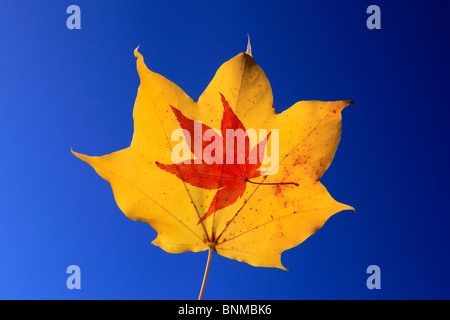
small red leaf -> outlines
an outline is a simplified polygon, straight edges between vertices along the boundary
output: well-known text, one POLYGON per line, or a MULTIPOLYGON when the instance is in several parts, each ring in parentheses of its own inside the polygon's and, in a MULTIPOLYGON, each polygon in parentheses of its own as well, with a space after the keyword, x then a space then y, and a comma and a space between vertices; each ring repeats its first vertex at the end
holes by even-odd
POLYGON ((221 123, 221 136, 214 139, 221 139, 223 156, 216 158, 216 162, 212 163, 210 157, 205 160, 203 156, 204 151, 212 142, 204 139, 205 132, 212 128, 202 123, 188 118, 172 105, 171 107, 181 127, 189 132, 184 138, 195 140, 190 142, 191 151, 198 158, 194 161, 171 164, 163 164, 156 162, 158 167, 176 176, 183 181, 193 186, 205 189, 219 189, 206 212, 198 223, 200 223, 215 212, 233 204, 245 193, 246 182, 260 184, 249 180, 261 176, 260 168, 270 133, 250 151, 250 139, 243 124, 233 111, 225 97, 220 93, 222 103, 224 108, 221 123), (196 148, 199 144, 202 148, 196 148), (196 162, 201 159, 200 163, 196 162))

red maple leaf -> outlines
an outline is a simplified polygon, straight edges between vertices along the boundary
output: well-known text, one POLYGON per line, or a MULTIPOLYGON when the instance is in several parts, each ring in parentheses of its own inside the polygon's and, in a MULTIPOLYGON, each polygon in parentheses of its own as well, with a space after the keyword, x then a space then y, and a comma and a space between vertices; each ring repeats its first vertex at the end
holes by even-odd
POLYGON ((244 194, 247 183, 271 185, 282 184, 298 184, 293 182, 275 183, 267 183, 255 182, 250 180, 262 175, 260 169, 265 149, 271 132, 258 144, 250 151, 250 142, 246 129, 238 117, 234 113, 225 97, 220 93, 221 99, 224 109, 221 124, 221 135, 215 135, 213 139, 219 139, 218 143, 222 143, 222 154, 215 154, 216 150, 212 150, 210 154, 204 150, 213 142, 203 140, 205 132, 212 128, 202 123, 185 117, 179 110, 170 105, 181 127, 186 130, 185 139, 190 140, 201 139, 201 148, 195 148, 195 142, 188 144, 192 152, 198 159, 174 164, 163 164, 155 162, 158 167, 170 173, 175 175, 183 181, 197 187, 207 189, 219 189, 212 200, 208 210, 198 222, 200 223, 215 212, 233 204, 244 194), (244 140, 235 138, 235 136, 226 132, 231 129, 233 133, 240 129, 245 135, 244 140), (194 132, 196 127, 202 129, 201 137, 198 136, 199 132, 194 132))

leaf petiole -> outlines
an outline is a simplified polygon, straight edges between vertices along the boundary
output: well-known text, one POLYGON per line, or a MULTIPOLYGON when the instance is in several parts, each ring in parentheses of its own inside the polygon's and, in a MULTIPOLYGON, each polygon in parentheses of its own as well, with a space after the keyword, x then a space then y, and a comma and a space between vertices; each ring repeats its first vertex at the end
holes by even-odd
POLYGON ((208 252, 208 257, 206 266, 205 271, 201 288, 198 300, 202 300, 202 298, 206 282, 210 266, 211 259, 213 250, 213 248, 214 247, 210 246, 208 252))

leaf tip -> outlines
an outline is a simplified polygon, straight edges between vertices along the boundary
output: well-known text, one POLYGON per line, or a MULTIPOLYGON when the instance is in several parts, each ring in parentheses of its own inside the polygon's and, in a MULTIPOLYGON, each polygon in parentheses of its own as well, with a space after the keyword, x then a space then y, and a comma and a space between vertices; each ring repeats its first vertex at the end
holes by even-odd
POLYGON ((348 106, 349 105, 356 104, 355 101, 351 100, 345 100, 345 104, 346 102, 348 106))
POLYGON ((81 153, 75 152, 71 147, 71 153, 80 159, 84 161, 88 161, 86 159, 89 157, 83 154, 79 154, 81 153))
POLYGON ((344 108, 350 105, 356 104, 355 103, 355 101, 351 100, 345 100, 343 101, 345 105, 344 108))
POLYGON ((142 55, 140 54, 138 50, 140 46, 139 44, 134 51, 134 56, 139 59, 142 59, 142 55))
POLYGON ((72 154, 78 157, 79 154, 73 150, 72 146, 70 146, 70 150, 72 154))
POLYGON ((349 205, 344 205, 344 208, 340 211, 353 211, 357 214, 358 213, 356 209, 353 207, 349 205))
POLYGON ((252 57, 252 53, 250 39, 249 34, 247 34, 248 38, 247 49, 245 53, 252 57))
POLYGON ((352 100, 340 100, 339 102, 338 100, 336 107, 333 112, 337 112, 338 111, 340 112, 344 109, 350 105, 351 105, 356 103, 352 100))
POLYGON ((280 269, 287 272, 291 272, 292 271, 288 269, 283 266, 281 266, 280 269))

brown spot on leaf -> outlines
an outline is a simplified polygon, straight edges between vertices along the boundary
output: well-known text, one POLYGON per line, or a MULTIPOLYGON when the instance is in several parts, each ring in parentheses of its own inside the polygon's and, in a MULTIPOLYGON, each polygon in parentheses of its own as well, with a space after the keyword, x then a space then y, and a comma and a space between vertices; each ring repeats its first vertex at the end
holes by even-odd
POLYGON ((282 189, 280 185, 276 185, 275 188, 275 195, 277 195, 277 196, 281 194, 282 190, 282 189))
POLYGON ((294 163, 295 167, 297 165, 303 165, 307 163, 310 158, 310 157, 303 155, 298 156, 294 161, 294 163))

